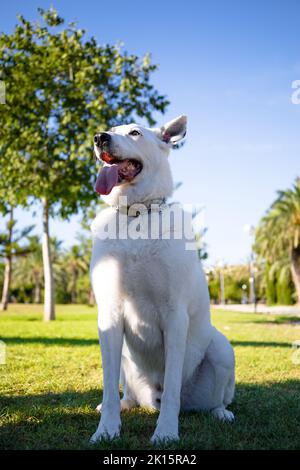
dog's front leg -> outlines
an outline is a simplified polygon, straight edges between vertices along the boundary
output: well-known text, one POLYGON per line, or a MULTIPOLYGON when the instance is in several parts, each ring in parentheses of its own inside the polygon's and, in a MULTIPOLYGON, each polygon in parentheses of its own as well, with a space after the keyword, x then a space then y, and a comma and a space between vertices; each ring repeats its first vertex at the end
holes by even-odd
POLYGON ((123 317, 121 313, 118 309, 110 308, 105 308, 99 307, 99 317, 98 322, 99 336, 102 358, 104 387, 100 421, 97 429, 91 438, 89 442, 94 443, 102 439, 112 439, 119 436, 121 427, 120 412, 119 380, 120 376, 120 368, 123 339, 123 317))
POLYGON ((151 442, 155 444, 164 441, 171 441, 178 440, 178 417, 180 409, 180 402, 182 382, 182 374, 185 354, 188 326, 188 315, 183 311, 179 311, 170 313, 164 329, 165 365, 165 369, 163 393, 161 399, 161 407, 156 429, 152 438, 151 442))

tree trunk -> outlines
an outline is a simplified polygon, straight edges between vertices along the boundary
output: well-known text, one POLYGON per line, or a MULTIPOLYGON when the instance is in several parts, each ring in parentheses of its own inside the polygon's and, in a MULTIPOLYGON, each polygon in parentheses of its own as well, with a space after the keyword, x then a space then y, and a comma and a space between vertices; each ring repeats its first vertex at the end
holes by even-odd
POLYGON ((9 293, 11 281, 12 273, 12 257, 11 248, 13 232, 13 208, 11 208, 9 214, 8 230, 7 249, 7 254, 5 262, 5 267, 3 287, 2 294, 1 306, 1 310, 3 311, 7 310, 9 301, 9 293))
POLYGON ((51 255, 50 245, 49 226, 49 205, 47 199, 43 199, 43 227, 42 250, 43 257, 44 279, 44 320, 46 321, 55 320, 54 290, 54 285, 52 264, 51 255))
POLYGON ((95 298, 94 293, 92 288, 90 288, 89 293, 89 300, 88 302, 90 306, 94 306, 95 304, 95 298))
POLYGON ((77 299, 77 273, 75 270, 72 275, 71 293, 71 303, 74 304, 76 303, 77 299))
POLYGON ((300 305, 300 249, 298 248, 292 248, 291 253, 291 268, 292 278, 295 286, 297 297, 297 304, 300 305))
POLYGON ((1 306, 1 310, 7 310, 8 306, 9 298, 9 292, 11 280, 12 268, 12 260, 11 256, 8 256, 5 261, 4 281, 3 285, 2 296, 1 306))
POLYGON ((38 281, 35 282, 34 293, 34 303, 37 304, 41 303, 41 289, 40 282, 38 281))

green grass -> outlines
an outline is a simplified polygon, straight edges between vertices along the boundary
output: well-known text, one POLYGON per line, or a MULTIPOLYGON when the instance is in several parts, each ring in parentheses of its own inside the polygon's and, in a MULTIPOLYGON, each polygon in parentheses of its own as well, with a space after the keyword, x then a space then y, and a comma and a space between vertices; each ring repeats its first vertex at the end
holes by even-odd
MULTIPOLYGON (((41 306, 10 306, 8 313, 0 314, 0 336, 7 346, 7 365, 0 365, 0 449, 89 449, 88 439, 95 430, 99 419, 95 409, 102 397, 102 378, 97 337, 96 310, 85 306, 57 306, 57 322, 42 323, 41 306)), ((300 320, 294 317, 217 312, 213 314, 214 324, 229 337, 235 349, 237 385, 235 400, 231 407, 236 416, 236 421, 233 425, 218 422, 207 414, 194 412, 180 415, 181 441, 165 447, 173 449, 300 449, 300 365, 293 364, 291 342, 300 338, 300 320)), ((151 449, 150 438, 155 426, 157 412, 138 408, 122 414, 122 437, 112 442, 99 443, 95 448, 116 449, 151 449)))

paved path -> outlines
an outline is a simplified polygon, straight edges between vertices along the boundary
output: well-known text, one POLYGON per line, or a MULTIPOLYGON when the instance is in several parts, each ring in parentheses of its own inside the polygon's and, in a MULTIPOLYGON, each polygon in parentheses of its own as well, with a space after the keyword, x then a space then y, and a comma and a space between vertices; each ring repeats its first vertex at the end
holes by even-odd
MULTIPOLYGON (((300 306, 268 306, 264 304, 258 304, 256 307, 256 313, 265 313, 283 315, 287 314, 296 316, 300 316, 300 306)), ((212 304, 212 308, 218 310, 239 311, 237 312, 254 313, 254 308, 253 304, 229 304, 223 305, 225 304, 220 304, 216 305, 212 304)))

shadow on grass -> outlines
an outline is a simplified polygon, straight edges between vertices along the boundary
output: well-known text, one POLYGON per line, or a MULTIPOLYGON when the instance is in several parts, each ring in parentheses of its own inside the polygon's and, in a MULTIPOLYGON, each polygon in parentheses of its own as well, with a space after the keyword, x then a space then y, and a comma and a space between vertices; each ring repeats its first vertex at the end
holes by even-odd
POLYGON ((279 316, 275 318, 274 318, 271 320, 255 320, 251 323, 266 324, 268 325, 273 324, 281 325, 284 324, 299 324, 300 326, 300 317, 298 316, 279 316))
MULTIPOLYGON (((63 314, 58 313, 56 317, 55 322, 61 323, 78 322, 85 322, 94 321, 97 317, 97 313, 91 312, 81 314, 79 313, 69 313, 63 314)), ((22 321, 29 322, 38 322, 43 324, 43 314, 37 314, 34 316, 30 316, 26 314, 13 313, 10 317, 8 313, 6 316, 1 318, 1 321, 18 322, 22 321)))
MULTIPOLYGON (((273 383, 260 385, 242 384, 237 385, 235 400, 230 409, 236 414, 236 422, 232 425, 217 421, 207 413, 199 412, 181 413, 180 418, 181 440, 175 444, 170 444, 161 448, 194 450, 192 449, 295 449, 300 447, 300 381, 293 380, 280 383, 273 383)), ((89 449, 88 439, 95 430, 99 419, 94 407, 101 401, 102 391, 94 389, 83 392, 70 391, 21 396, 1 396, 0 400, 2 425, 0 429, 0 449, 89 449)), ((151 449, 150 438, 154 430, 157 417, 157 413, 137 408, 122 414, 122 433, 120 438, 112 442, 104 442, 97 444, 94 449, 151 449)))
POLYGON ((235 346, 248 347, 274 347, 287 348, 291 348, 291 343, 281 342, 276 342, 270 341, 272 342, 264 341, 239 341, 233 340, 232 339, 231 344, 234 348, 235 346))
MULTIPOLYGON (((98 339, 88 338, 82 338, 40 337, 41 336, 33 337, 9 337, 0 336, 1 340, 8 344, 41 344, 47 346, 55 346, 59 345, 64 346, 85 346, 98 345, 98 339)), ((290 348, 292 343, 280 342, 254 341, 233 341, 230 343, 234 346, 249 347, 273 347, 290 348)))
POLYGON ((296 325, 300 325, 300 316, 291 316, 283 315, 270 319, 256 319, 250 320, 236 321, 232 320, 231 323, 242 324, 246 324, 244 323, 251 324, 274 325, 291 325, 295 324, 296 325))
POLYGON ((92 339, 94 338, 84 338, 48 337, 10 337, 0 336, 1 340, 8 344, 40 344, 48 346, 55 346, 59 345, 64 346, 85 346, 98 345, 98 338, 92 339))

